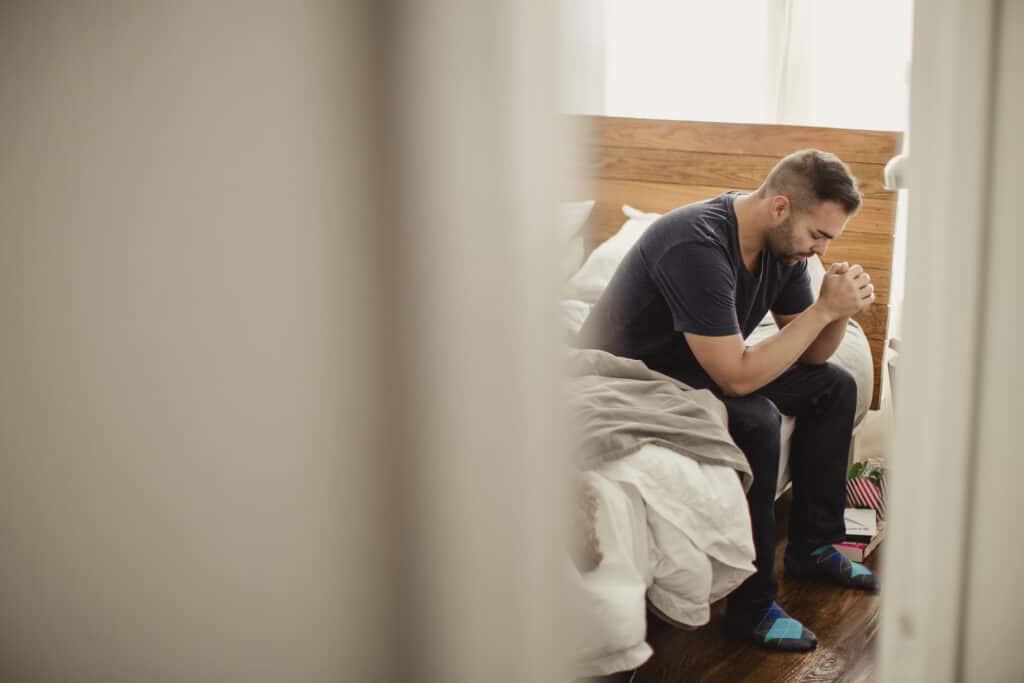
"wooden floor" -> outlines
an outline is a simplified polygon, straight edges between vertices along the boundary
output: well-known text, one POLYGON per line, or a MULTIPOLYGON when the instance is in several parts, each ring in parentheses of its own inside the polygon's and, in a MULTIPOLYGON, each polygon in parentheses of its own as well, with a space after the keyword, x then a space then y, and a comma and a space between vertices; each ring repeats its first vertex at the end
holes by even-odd
MULTIPOLYGON (((818 636, 818 648, 808 653, 781 653, 764 650, 755 645, 728 639, 723 632, 724 600, 713 606, 711 624, 694 631, 687 631, 666 624, 648 611, 648 641, 654 651, 653 657, 638 670, 596 680, 641 683, 670 683, 696 681, 721 682, 835 681, 856 682, 872 680, 880 595, 802 579, 787 579, 781 569, 789 505, 788 493, 776 504, 780 537, 777 545, 776 562, 780 583, 778 602, 792 616, 800 620, 818 636)), ((876 571, 884 544, 864 563, 876 571)))

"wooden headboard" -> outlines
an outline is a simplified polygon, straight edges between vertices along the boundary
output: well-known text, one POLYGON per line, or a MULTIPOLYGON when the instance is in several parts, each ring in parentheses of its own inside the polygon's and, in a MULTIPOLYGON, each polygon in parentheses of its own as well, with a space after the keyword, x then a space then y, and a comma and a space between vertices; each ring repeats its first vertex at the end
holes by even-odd
POLYGON ((586 230, 587 252, 614 234, 625 221, 621 208, 626 203, 643 211, 660 212, 711 197, 730 189, 755 190, 778 160, 795 150, 811 147, 832 152, 848 164, 858 180, 864 199, 860 210, 823 258, 826 268, 835 260, 861 264, 870 274, 876 291, 876 303, 856 317, 868 337, 874 364, 874 393, 871 408, 877 408, 880 400, 881 365, 888 334, 889 298, 896 202, 896 193, 883 189, 883 167, 902 147, 901 133, 777 125, 735 124, 582 116, 588 155, 586 196, 597 201, 586 230))

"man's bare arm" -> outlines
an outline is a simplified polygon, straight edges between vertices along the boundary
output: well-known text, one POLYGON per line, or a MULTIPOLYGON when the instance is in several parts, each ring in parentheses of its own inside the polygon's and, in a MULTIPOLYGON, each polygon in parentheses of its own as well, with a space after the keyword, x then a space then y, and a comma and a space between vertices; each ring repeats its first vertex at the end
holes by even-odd
MULTIPOLYGON (((801 356, 799 360, 804 363, 813 364, 822 364, 828 361, 840 345, 846 332, 849 317, 843 317, 829 323, 801 356)), ((849 273, 854 276, 863 305, 862 310, 874 302, 874 287, 870 283, 870 275, 863 271, 860 265, 849 266, 845 262, 832 264, 827 274, 838 274, 849 273)), ((781 315, 772 313, 780 331, 794 319, 797 315, 781 315)))
POLYGON ((746 347, 740 334, 716 338, 684 332, 686 340, 698 361, 715 383, 729 396, 742 396, 752 393, 780 376, 802 357, 827 327, 858 312, 864 305, 858 275, 850 272, 830 273, 824 277, 821 295, 816 303, 803 312, 791 318, 778 333, 751 347, 746 347))
POLYGON ((740 334, 722 337, 713 337, 683 333, 698 362, 727 396, 743 396, 753 392, 777 378, 796 362, 831 320, 833 316, 816 303, 794 318, 791 323, 778 333, 751 347, 746 347, 740 334))
POLYGON ((812 343, 801 357, 800 362, 811 364, 823 364, 827 362, 839 347, 846 333, 849 316, 836 320, 826 326, 816 340, 812 343))

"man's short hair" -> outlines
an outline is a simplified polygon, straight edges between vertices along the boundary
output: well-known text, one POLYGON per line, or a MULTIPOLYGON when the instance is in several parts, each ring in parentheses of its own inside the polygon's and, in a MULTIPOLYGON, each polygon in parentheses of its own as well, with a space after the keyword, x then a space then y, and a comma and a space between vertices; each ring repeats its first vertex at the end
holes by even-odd
POLYGON ((763 196, 782 195, 789 197, 793 212, 802 212, 811 210, 822 201, 833 201, 842 206, 848 216, 859 210, 862 198, 855 179, 846 164, 833 154, 815 149, 805 149, 790 154, 778 162, 768 175, 762 187, 763 196))

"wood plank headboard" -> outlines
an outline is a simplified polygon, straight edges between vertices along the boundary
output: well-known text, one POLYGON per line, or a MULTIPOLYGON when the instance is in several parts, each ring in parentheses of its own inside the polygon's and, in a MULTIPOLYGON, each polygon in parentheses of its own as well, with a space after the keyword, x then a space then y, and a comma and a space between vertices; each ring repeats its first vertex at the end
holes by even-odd
POLYGON ((643 211, 660 212, 711 197, 730 189, 755 190, 779 158, 799 149, 813 147, 834 153, 851 167, 864 197, 861 208, 823 258, 826 268, 834 261, 858 262, 869 272, 876 289, 876 303, 856 317, 869 340, 874 364, 874 391, 872 409, 879 406, 882 356, 888 336, 889 298, 895 224, 896 193, 883 189, 883 167, 901 149, 902 133, 777 125, 735 124, 582 116, 588 153, 586 197, 597 200, 586 234, 587 252, 617 232, 625 220, 620 207, 627 203, 643 211))

